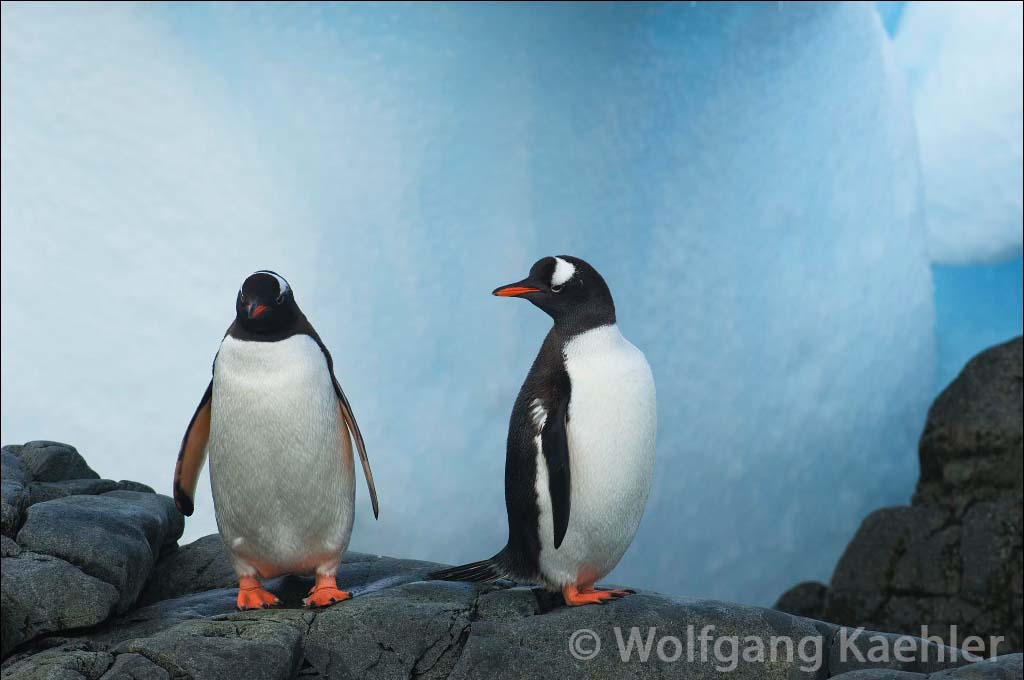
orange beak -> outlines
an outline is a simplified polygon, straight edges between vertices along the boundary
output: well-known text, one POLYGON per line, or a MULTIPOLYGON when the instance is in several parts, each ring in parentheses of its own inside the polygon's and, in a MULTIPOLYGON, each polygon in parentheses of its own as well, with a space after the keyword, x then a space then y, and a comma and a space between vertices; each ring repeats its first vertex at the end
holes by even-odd
POLYGON ((534 292, 540 292, 540 289, 532 287, 523 286, 516 284, 501 287, 493 291, 493 295, 503 297, 515 297, 534 292))

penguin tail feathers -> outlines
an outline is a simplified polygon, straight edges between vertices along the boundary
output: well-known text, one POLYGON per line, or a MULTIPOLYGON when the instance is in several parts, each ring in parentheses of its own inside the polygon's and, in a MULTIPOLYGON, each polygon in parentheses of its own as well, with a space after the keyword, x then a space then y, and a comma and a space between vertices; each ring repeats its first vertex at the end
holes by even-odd
POLYGON ((506 577, 504 571, 497 563, 495 557, 454 567, 430 573, 427 578, 431 580, 459 581, 485 583, 489 583, 506 577))

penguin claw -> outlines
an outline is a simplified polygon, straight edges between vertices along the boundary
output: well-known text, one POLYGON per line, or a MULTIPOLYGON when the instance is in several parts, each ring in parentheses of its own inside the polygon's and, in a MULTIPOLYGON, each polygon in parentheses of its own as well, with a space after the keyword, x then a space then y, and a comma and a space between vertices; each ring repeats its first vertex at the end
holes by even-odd
POLYGON ((304 606, 311 608, 326 607, 351 598, 352 596, 350 592, 340 590, 336 588, 327 587, 311 589, 308 597, 303 600, 304 606))
POLYGON ((311 608, 320 607, 326 607, 331 605, 351 598, 353 594, 339 589, 334 575, 317 574, 314 586, 309 592, 308 596, 303 601, 304 606, 311 608))
POLYGON ((251 579, 247 577, 241 580, 238 594, 236 602, 236 606, 239 611, 243 611, 255 609, 265 609, 282 604, 281 600, 274 595, 263 588, 256 579, 251 579))
POLYGON ((603 591, 612 595, 614 599, 621 599, 631 595, 635 594, 635 591, 630 589, 611 589, 613 590, 603 591))
POLYGON ((634 590, 622 589, 596 590, 591 586, 582 586, 570 585, 564 587, 562 592, 566 604, 570 606, 579 606, 589 604, 599 604, 603 605, 615 600, 621 599, 629 595, 634 594, 634 590))

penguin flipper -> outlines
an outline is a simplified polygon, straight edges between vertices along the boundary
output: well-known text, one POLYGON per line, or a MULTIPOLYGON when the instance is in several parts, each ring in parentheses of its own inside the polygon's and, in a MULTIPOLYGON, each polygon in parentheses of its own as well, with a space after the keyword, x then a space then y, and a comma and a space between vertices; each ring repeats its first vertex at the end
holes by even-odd
POLYGON ((212 379, 190 421, 181 443, 174 474, 173 495, 176 507, 183 515, 192 516, 194 509, 194 499, 197 482, 206 459, 207 447, 210 431, 212 396, 212 379))
POLYGON ((335 375, 332 356, 324 343, 310 323, 303 317, 302 324, 304 328, 304 332, 316 342, 325 358, 336 395, 339 403, 341 422, 355 443, 367 484, 375 519, 379 518, 379 505, 371 468, 365 447, 364 440, 350 404, 335 375))
POLYGON ((372 507, 375 519, 379 517, 379 506, 372 472, 366 451, 364 440, 349 403, 338 382, 334 379, 335 390, 338 397, 342 423, 355 442, 371 499, 372 507))
POLYGON ((551 500, 553 525, 553 544, 556 549, 561 545, 567 531, 570 513, 571 488, 570 484, 571 478, 569 451, 566 427, 570 397, 571 385, 568 374, 563 370, 554 382, 551 403, 551 411, 545 420, 541 436, 541 443, 547 469, 549 492, 551 500))

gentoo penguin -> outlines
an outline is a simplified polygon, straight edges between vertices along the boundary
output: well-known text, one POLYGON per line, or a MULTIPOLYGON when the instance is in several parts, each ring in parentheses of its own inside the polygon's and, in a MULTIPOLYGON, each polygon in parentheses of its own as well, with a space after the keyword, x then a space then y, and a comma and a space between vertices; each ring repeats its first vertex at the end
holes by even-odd
POLYGON ((236 315, 221 343, 213 364, 213 375, 182 440, 174 477, 174 501, 182 514, 192 515, 195 487, 208 450, 212 491, 218 528, 239 579, 238 608, 242 610, 281 604, 277 597, 263 589, 259 579, 284 574, 315 574, 315 583, 304 603, 310 607, 325 606, 352 596, 337 587, 335 575, 351 534, 354 510, 354 463, 350 435, 355 441, 370 494, 374 516, 378 517, 378 501, 363 438, 349 403, 334 373, 332 356, 298 306, 288 282, 275 272, 263 269, 245 279, 235 301, 236 315))
POLYGON ((508 544, 492 558, 431 574, 436 579, 486 582, 502 578, 542 584, 550 590, 561 591, 567 605, 602 603, 633 592, 628 590, 597 590, 594 585, 615 567, 630 544, 639 525, 650 490, 655 453, 656 403, 654 379, 643 353, 623 337, 618 328, 613 300, 606 282, 590 264, 574 256, 545 257, 534 264, 527 279, 495 289, 495 296, 524 298, 550 315, 555 323, 545 339, 514 404, 509 425, 505 477, 505 492, 509 531, 508 544))

